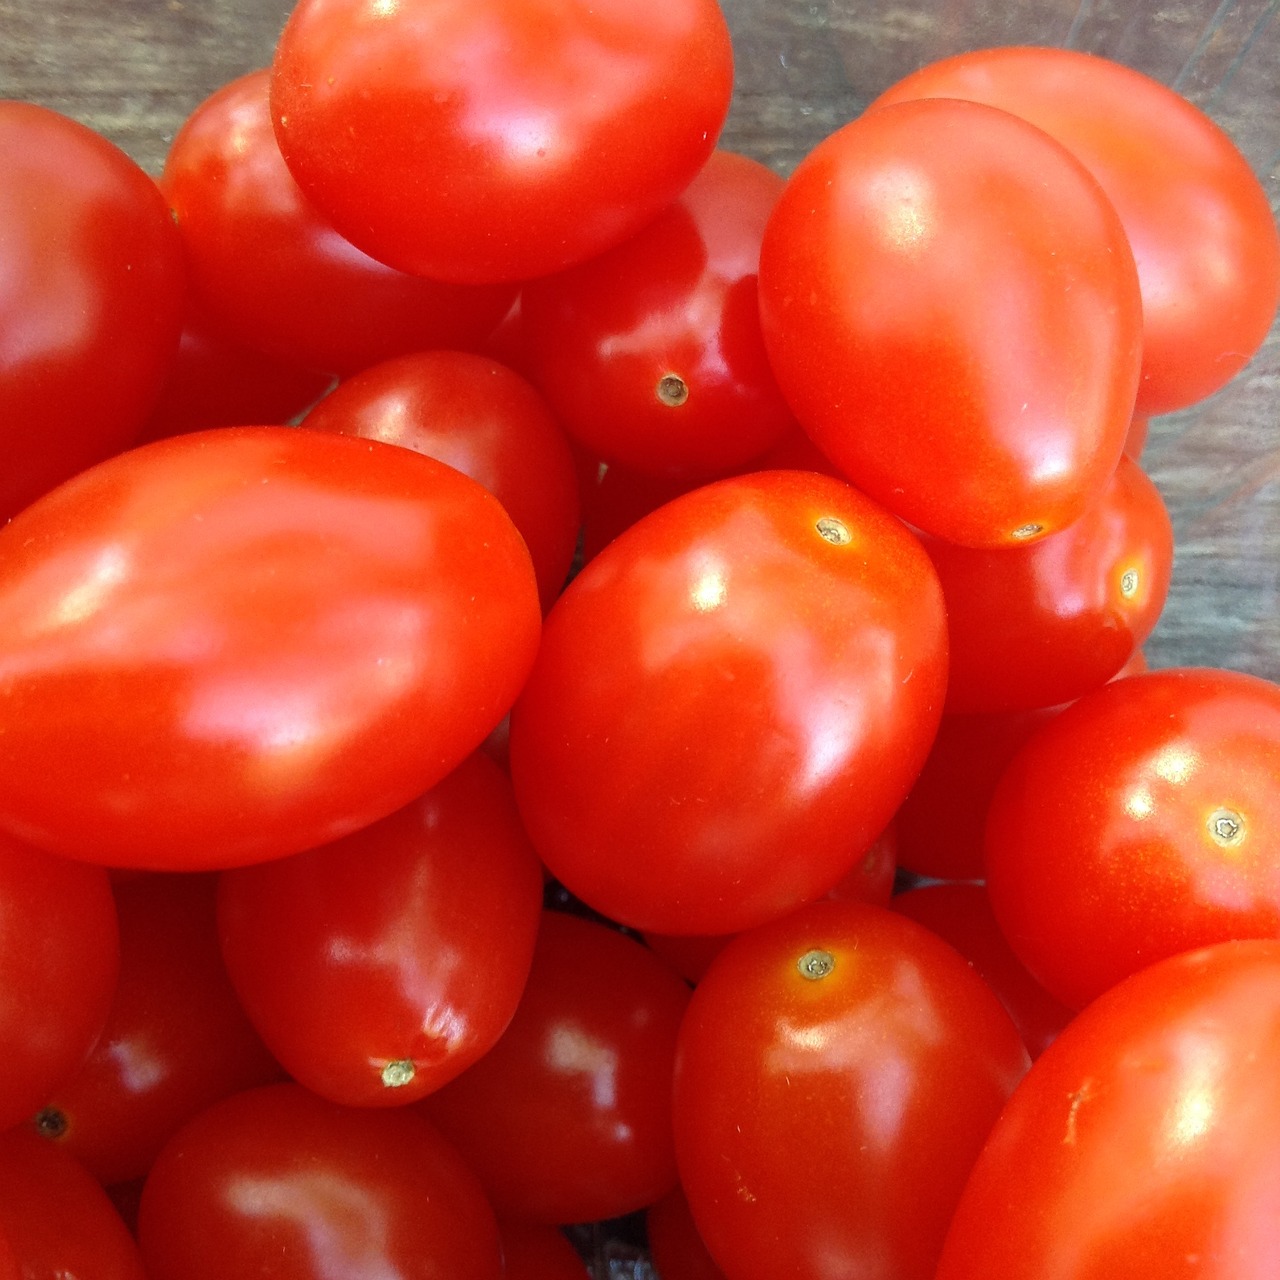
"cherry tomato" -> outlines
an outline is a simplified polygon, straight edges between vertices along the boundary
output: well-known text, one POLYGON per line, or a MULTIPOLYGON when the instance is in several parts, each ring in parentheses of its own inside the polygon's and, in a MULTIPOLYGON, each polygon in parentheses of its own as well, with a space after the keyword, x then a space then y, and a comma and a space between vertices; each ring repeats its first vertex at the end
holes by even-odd
POLYGON ((544 607, 548 608, 565 583, 575 550, 579 526, 579 495, 575 463, 565 436, 540 394, 519 375, 491 358, 454 351, 430 351, 386 362, 346 380, 307 415, 304 425, 313 430, 338 432, 410 448, 449 464, 484 486, 502 503, 529 549, 544 607))
POLYGON ((342 1108, 311 1095, 297 1085, 285 1084, 251 1090, 220 1102, 182 1128, 161 1153, 143 1190, 138 1233, 149 1280, 225 1280, 229 1277, 269 1277, 273 1280, 371 1280, 501 1280, 502 1266, 497 1224, 474 1176, 425 1118, 411 1112, 342 1108))
POLYGON ((1177 952, 1228 939, 1277 936, 1280 924, 1280 687, 1261 678, 1223 671, 1184 669, 1135 675, 1089 694, 1044 725, 1013 758, 993 797, 988 820, 986 854, 988 888, 998 921, 1024 964, 1061 1001, 1078 1009, 1133 971, 1177 952))
POLYGON ((585 1265, 565 1236, 553 1226, 507 1221, 499 1224, 505 1266, 502 1280, 591 1280, 585 1265))
POLYGON ((732 58, 728 28, 716 0, 670 0, 639 6, 627 0, 405 0, 379 4, 361 0, 302 0, 293 10, 275 53, 271 104, 281 148, 300 185, 341 231, 372 256, 414 274, 464 281, 520 280, 562 268, 617 244, 647 223, 688 185, 713 149, 731 98, 732 58))
POLYGON ((999 1120, 970 1178, 946 1241, 936 1280, 1172 1280, 1271 1280, 1280 1270, 1280 1096, 1275 1087, 1275 1063, 1280 1060, 1280 943, 1270 940, 1223 944, 1165 960, 1124 982, 1078 1016, 1034 1066, 999 1120))
POLYGON ((249 346, 310 367, 346 374, 401 354, 442 346, 475 347, 495 328, 512 303, 512 286, 469 287, 421 279, 376 262, 336 232, 300 191, 279 153, 268 108, 268 72, 259 70, 224 86, 196 110, 173 141, 160 183, 178 221, 195 292, 223 327, 249 346))
POLYGON ((717 1263, 732 1280, 931 1280, 951 1213, 990 1127, 1028 1065, 1022 1042, 997 999, 957 953, 922 927, 883 909, 855 903, 815 903, 739 937, 719 956, 694 992, 679 1038, 673 1115, 680 1175, 698 1229, 717 1263))
POLYGON ((726 934, 777 916, 831 889, 889 821, 923 762, 937 725, 946 675, 945 626, 934 576, 918 542, 896 521, 839 480, 803 472, 768 472, 712 484, 660 508, 606 548, 576 579, 550 613, 536 667, 511 717, 511 771, 526 828, 551 872, 592 907, 641 931, 726 934))
POLYGON ((139 431, 158 396, 179 341, 184 289, 181 243, 155 184, 123 152, 88 128, 45 108, 14 101, 0 101, 0 279, 0 437, 5 461, 0 483, 0 518, 6 518, 77 471, 127 446, 139 431))
POLYGON ((677 1182, 670 1119, 672 1069, 677 1031, 689 997, 686 985, 642 945, 603 925, 552 911, 544 914, 527 988, 510 1027, 494 1048, 470 1069, 420 1104, 479 1175, 498 1210, 506 1216, 548 1223, 594 1221, 641 1209, 670 1190, 677 1182))
POLYGON ((653 1262, 662 1280, 724 1280, 724 1273, 716 1266, 698 1232, 683 1192, 678 1188, 649 1208, 646 1217, 646 1227, 653 1262))
POLYGON ((515 1013, 531 962, 542 902, 542 870, 521 828, 509 782, 498 766, 478 753, 411 805, 337 842, 274 862, 224 873, 220 895, 222 951, 245 1008, 272 1050, 296 1080, 322 1096, 347 1105, 393 1106, 415 1101, 454 1077, 492 1047, 515 1013))
POLYGON ((864 492, 916 526, 949 541, 974 546, 1010 546, 1065 528, 1100 494, 1119 460, 1133 407, 1140 361, 1142 313, 1136 273, 1120 221, 1094 181, 1063 148, 1022 120, 980 104, 935 100, 899 104, 867 113, 822 142, 793 173, 765 232, 759 278, 764 335, 781 389, 822 451, 864 492))
POLYGON ((1128 67, 1078 51, 1059 48, 1001 48, 962 54, 927 66, 886 91, 872 107, 926 97, 973 100, 1015 113, 1052 136, 1075 155, 1098 181, 1118 213, 1136 261, 1143 299, 1143 360, 1137 407, 1141 414, 1163 413, 1193 403, 1225 385, 1247 362, 1265 338, 1280 301, 1280 242, 1266 191, 1229 137, 1207 116, 1173 90, 1128 67))
POLYGON ((110 864, 186 868, 235 865, 281 856, 341 836, 392 811, 440 779, 483 740, 512 702, 533 659, 540 625, 535 583, 524 543, 495 499, 452 468, 392 446, 301 430, 263 427, 219 430, 163 440, 105 462, 48 495, 0 533, 0 824, 35 843, 110 864))

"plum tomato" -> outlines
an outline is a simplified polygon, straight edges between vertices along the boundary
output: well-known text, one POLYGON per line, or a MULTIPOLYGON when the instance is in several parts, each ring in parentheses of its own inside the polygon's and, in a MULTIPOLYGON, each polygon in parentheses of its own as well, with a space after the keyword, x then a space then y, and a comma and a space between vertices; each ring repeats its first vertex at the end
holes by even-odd
POLYGON ((499 1223, 505 1266, 502 1280, 592 1280, 585 1264, 563 1233, 553 1226, 512 1221, 499 1223))
POLYGON ((678 1188, 649 1208, 646 1217, 646 1231, 653 1262, 662 1280, 724 1280, 724 1273, 716 1266, 698 1232, 682 1190, 678 1188))

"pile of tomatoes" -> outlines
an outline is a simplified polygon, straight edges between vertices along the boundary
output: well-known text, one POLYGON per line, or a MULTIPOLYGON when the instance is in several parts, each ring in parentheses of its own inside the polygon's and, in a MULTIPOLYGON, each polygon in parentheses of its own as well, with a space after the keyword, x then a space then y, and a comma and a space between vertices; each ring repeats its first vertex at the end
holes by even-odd
POLYGON ((1173 534, 1159 493, 1138 464, 1147 417, 1200 401, 1236 375, 1265 338, 1280 302, 1280 241, 1264 191, 1227 136, 1173 92, 1117 64, 1060 49, 1010 48, 964 54, 913 73, 814 150, 789 179, 716 146, 733 85, 732 47, 717 0, 299 0, 269 68, 225 86, 190 116, 156 184, 100 136, 44 108, 0 102, 0 427, 6 446, 0 538, 0 1280, 566 1280, 586 1273, 562 1227, 647 1213, 647 1240, 662 1280, 1172 1280, 1263 1280, 1280 1262, 1280 687, 1220 669, 1144 672, 1141 651, 1168 591, 1173 534))

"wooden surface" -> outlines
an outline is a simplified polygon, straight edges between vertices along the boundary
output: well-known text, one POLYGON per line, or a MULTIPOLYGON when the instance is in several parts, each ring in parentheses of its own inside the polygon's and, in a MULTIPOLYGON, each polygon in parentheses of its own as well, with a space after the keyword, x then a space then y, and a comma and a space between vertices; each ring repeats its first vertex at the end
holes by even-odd
MULTIPOLYGON (((723 142, 788 173, 804 152, 900 75, 929 59, 965 48, 1018 41, 1069 44, 1126 61, 1176 86, 1226 126, 1258 170, 1276 207, 1280 200, 1280 8, 1273 0, 1035 0, 1024 4, 941 0, 932 4, 865 0, 724 0, 738 54, 737 94, 723 142)), ((1195 662, 1228 666, 1280 679, 1280 339, 1275 332, 1244 378, 1202 408, 1155 423, 1145 460, 1172 511, 1178 543, 1173 590, 1163 620, 1147 649, 1155 666, 1195 662)), ((0 96, 26 98, 61 110, 103 131, 152 172, 159 172, 167 145, 186 114, 222 82, 267 62, 289 6, 277 0, 0 0, 0 96)))

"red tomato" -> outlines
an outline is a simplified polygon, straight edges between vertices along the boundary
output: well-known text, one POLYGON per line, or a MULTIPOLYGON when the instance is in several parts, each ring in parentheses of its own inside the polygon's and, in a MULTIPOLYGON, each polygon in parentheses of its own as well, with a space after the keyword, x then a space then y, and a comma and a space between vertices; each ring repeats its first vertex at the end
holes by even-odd
POLYGON ((371 259, 336 232, 302 194, 279 153, 268 108, 268 72, 260 70, 223 87, 197 109, 173 141, 160 183, 178 221, 195 292, 224 328, 248 345, 291 361, 330 372, 349 373, 401 354, 441 346, 476 346, 495 328, 511 305, 514 289, 508 286, 469 287, 426 280, 399 272, 371 259))
POLYGON ((500 1224, 505 1266, 502 1280, 591 1280, 585 1264, 564 1235, 553 1226, 508 1221, 500 1224))
POLYGON ((842 482, 807 472, 767 472, 706 486, 654 512, 604 550, 577 578, 550 613, 537 665, 511 717, 511 771, 525 825, 550 871, 594 909, 639 929, 661 933, 726 933, 750 927, 820 895, 840 879, 888 822, 928 753, 946 684, 945 624, 934 576, 918 542, 896 521, 842 482))
POLYGON ((163 200, 151 180, 120 149, 73 120, 32 104, 4 100, 0 105, 0 291, 0 442, 5 460, 0 486, 0 519, 5 518, 79 470, 129 445, 157 399, 179 340, 184 292, 181 244, 163 200))
POLYGON ((1273 1280, 1280 1267, 1280 1097, 1275 1085, 1280 1051, 1280 943, 1273 940, 1224 944, 1163 961, 1126 981, 1080 1015, 1036 1063, 996 1125, 965 1190, 948 1237, 936 1280, 1173 1280, 1273 1280))
POLYGON ((1173 531, 1159 491, 1136 464, 1125 456, 1100 495, 1071 527, 1024 547, 990 550, 960 547, 927 537, 922 539, 942 582, 948 622, 950 662, 946 709, 953 714, 988 713, 1046 707, 1068 702, 1107 682, 1118 672, 1154 629, 1168 592, 1173 551, 1173 531))
POLYGON ((892 913, 859 903, 817 903, 737 938, 717 959, 693 994, 677 1047, 674 1117, 680 1176, 697 1226, 717 1264, 734 1280, 931 1280, 951 1212, 991 1125, 1027 1066, 1026 1050, 997 999, 956 953, 926 930, 892 913))
POLYGON ((522 540, 495 499, 459 472, 406 450, 360 440, 284 428, 235 428, 177 437, 114 458, 61 487, 0 531, 0 824, 35 842, 93 861, 135 866, 210 867, 261 861, 334 839, 399 807, 449 772, 498 723, 522 684, 538 642, 539 612, 532 570, 522 540))
POLYGON ((34 1121, 36 1129, 76 1158, 105 1186, 144 1176, 163 1145, 182 1124, 216 1100, 242 1089, 280 1079, 283 1074, 252 1028, 227 977, 219 951, 215 914, 216 879, 211 876, 145 875, 114 887, 120 922, 120 976, 107 1024, 91 1054, 77 1073, 51 1092, 34 1121))
POLYGON ((672 1069, 677 1031, 689 997, 686 985, 643 946, 604 925, 549 911, 544 914, 528 984, 511 1026, 488 1055, 420 1105, 478 1173, 498 1210, 507 1216, 549 1223, 592 1221, 639 1210, 669 1191, 677 1182, 670 1119, 672 1069))
POLYGON ((220 895, 221 936, 228 969, 248 1013, 272 1050, 296 1080, 333 1101, 350 1105, 394 1106, 414 1101, 451 1079, 492 1047, 515 1013, 529 970, 542 903, 542 871, 520 824, 509 782, 497 764, 478 753, 411 805, 340 841, 275 862, 224 873, 220 895))
POLYGON ((0 1280, 23 1280, 18 1260, 4 1234, 0 1230, 0 1280))
POLYGON ((495 1218, 476 1181, 455 1152, 424 1118, 411 1112, 340 1108, 288 1083, 249 1091, 217 1103, 182 1129, 161 1153, 143 1190, 138 1233, 149 1280, 220 1280, 249 1276, 288 1280, 501 1280, 501 1250, 495 1218))
POLYGON ((313 430, 338 432, 410 448, 449 464, 484 486, 502 503, 529 549, 544 607, 548 608, 564 585, 574 555, 580 521, 577 470, 567 439, 539 393, 518 374, 491 358, 454 351, 421 352, 368 369, 344 382, 307 415, 304 425, 313 430))
POLYGON ((107 1021, 119 971, 119 943, 117 914, 106 872, 26 847, 11 838, 0 836, 0 1132, 28 1119, 85 1060, 107 1021))
POLYGON ((1225 385, 1247 362, 1265 338, 1280 301, 1280 243, 1266 191, 1227 134, 1175 91, 1128 67, 1073 50, 1058 48, 1002 48, 962 54, 927 66, 889 89, 872 107, 926 97, 970 99, 1012 112, 1048 133, 1075 155, 1098 181, 1118 213, 1136 261, 1143 299, 1143 360, 1137 407, 1142 415, 1165 412, 1193 403, 1225 385))
POLYGON ((784 184, 780 177, 756 161, 718 150, 675 204, 625 243, 576 267, 526 286, 521 297, 527 348, 534 376, 568 431, 592 454, 651 475, 707 480, 736 471, 794 427, 794 421, 774 381, 760 331, 756 281, 763 229, 784 184))
POLYGON ((716 1266, 698 1232, 683 1192, 678 1188, 649 1208, 646 1217, 647 1234, 654 1265, 663 1280, 724 1280, 724 1273, 716 1266))
POLYGON ((858 487, 908 521, 950 542, 989 547, 1014 545, 1066 527, 1102 492, 1122 452, 1138 379, 1142 316, 1136 272, 1119 220, 1095 182, 1063 148, 1022 120, 974 103, 921 101, 870 111, 821 143, 793 174, 766 230, 759 271, 764 336, 781 388, 817 445, 858 487))
POLYGON ((342 232, 373 256, 412 273, 462 281, 519 280, 562 268, 612 247, 647 223, 688 185, 713 149, 729 104, 733 63, 728 29, 716 0, 663 0, 642 6, 623 0, 401 0, 376 5, 362 0, 304 0, 295 6, 276 50, 271 103, 281 148, 300 185, 342 232))
POLYGON ((1089 694, 1043 726, 1015 756, 996 790, 989 813, 986 850, 988 888, 995 913, 1017 954, 1046 988, 1068 1005, 1079 1008, 1135 970, 1177 952, 1228 939, 1277 936, 1280 925, 1280 685, 1225 670, 1174 670, 1135 675, 1089 694))

